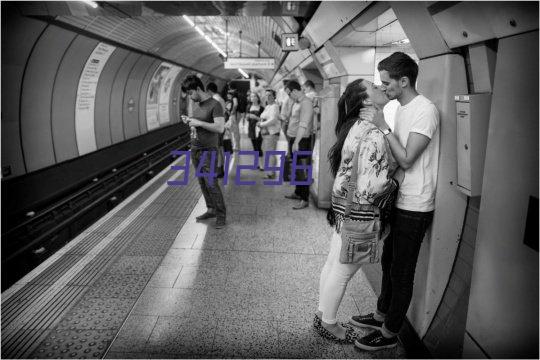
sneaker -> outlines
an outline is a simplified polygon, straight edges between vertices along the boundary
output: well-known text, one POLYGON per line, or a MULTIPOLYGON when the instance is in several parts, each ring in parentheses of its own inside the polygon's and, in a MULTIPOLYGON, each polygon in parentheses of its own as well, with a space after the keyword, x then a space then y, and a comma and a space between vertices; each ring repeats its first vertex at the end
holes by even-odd
POLYGON ((302 200, 301 200, 299 204, 292 207, 294 210, 298 210, 306 208, 309 206, 309 202, 302 200))
POLYGON ((208 219, 216 217, 216 215, 215 213, 211 213, 207 211, 207 212, 201 215, 196 217, 196 221, 199 221, 208 219))
POLYGON ((226 220, 223 218, 218 218, 214 226, 215 229, 220 229, 225 227, 226 225, 226 220))
POLYGON ((297 200, 301 200, 301 197, 297 195, 294 193, 290 195, 285 195, 285 198, 290 199, 297 200))
POLYGON ((388 348, 392 348, 397 346, 397 337, 387 338, 382 335, 381 331, 377 330, 361 338, 357 339, 354 343, 355 346, 361 349, 371 351, 379 350, 388 348))
POLYGON ((361 327, 374 329, 377 330, 381 330, 383 323, 383 321, 377 321, 374 317, 374 315, 375 314, 371 313, 367 315, 360 315, 351 317, 349 321, 349 323, 357 327, 361 327))

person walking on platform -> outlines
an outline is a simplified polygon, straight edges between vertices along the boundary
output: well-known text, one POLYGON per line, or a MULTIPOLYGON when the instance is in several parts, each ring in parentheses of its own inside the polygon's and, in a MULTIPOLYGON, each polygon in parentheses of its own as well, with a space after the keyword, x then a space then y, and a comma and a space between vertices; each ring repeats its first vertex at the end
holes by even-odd
MULTIPOLYGON (((288 126, 287 133, 289 140, 289 155, 292 159, 294 153, 300 151, 311 151, 311 131, 313 124, 313 108, 311 100, 305 96, 300 85, 297 81, 292 80, 287 83, 285 90, 294 102, 292 106, 290 118, 288 126)), ((296 185, 294 194, 284 196, 289 199, 296 199, 301 202, 292 208, 296 210, 305 208, 309 206, 309 185, 296 185)), ((296 159, 305 163, 310 161, 311 156, 300 156, 296 159)))
MULTIPOLYGON (((207 93, 200 79, 195 75, 188 75, 182 84, 186 89, 191 99, 200 105, 193 110, 193 117, 189 117, 185 119, 189 126, 193 128, 191 142, 191 153, 194 167, 202 174, 207 174, 211 173, 211 157, 213 151, 215 156, 217 151, 219 134, 223 132, 224 128, 224 123, 223 110, 220 104, 207 93)), ((207 207, 207 212, 197 217, 197 221, 213 218, 216 218, 215 228, 223 228, 226 224, 226 209, 223 196, 217 179, 211 176, 207 177, 200 176, 198 179, 207 207)))
MULTIPOLYGON (((263 138, 262 147, 263 152, 271 151, 275 151, 277 147, 277 143, 280 135, 279 108, 275 100, 276 92, 269 88, 266 92, 267 105, 260 117, 261 121, 256 124, 260 129, 263 138)), ((274 167, 276 163, 275 155, 272 155, 269 160, 270 166, 274 167)), ((275 178, 275 172, 271 171, 266 174, 267 178, 271 179, 275 178)))
MULTIPOLYGON (((225 130, 219 136, 218 159, 217 157, 218 163, 218 171, 217 178, 223 178, 224 174, 224 153, 223 155, 224 150, 223 141, 225 130)), ((214 99, 219 102, 222 107, 223 111, 225 111, 226 105, 224 100, 218 92, 217 85, 212 82, 208 83, 206 88, 210 96, 214 99)))
POLYGON ((258 166, 259 170, 263 171, 263 166, 261 166, 261 158, 263 157, 262 144, 262 136, 260 130, 260 128, 255 125, 261 120, 260 116, 264 110, 264 107, 260 103, 260 99, 258 95, 253 92, 250 96, 250 106, 247 110, 246 115, 247 120, 248 118, 248 136, 251 140, 253 148, 258 154, 258 166))
POLYGON ((357 340, 355 346, 367 350, 375 350, 392 347, 397 344, 397 336, 405 319, 412 295, 415 270, 422 240, 433 219, 437 178, 439 150, 439 114, 434 104, 416 91, 415 86, 419 67, 414 60, 404 53, 397 52, 382 60, 378 65, 383 89, 389 99, 397 99, 400 103, 395 116, 395 128, 393 133, 384 120, 382 111, 363 112, 361 118, 372 119, 387 139, 394 157, 399 165, 397 177, 401 182, 395 207, 391 219, 391 235, 385 240, 381 259, 382 271, 382 279, 381 292, 377 302, 376 312, 366 315, 353 316, 349 323, 357 326, 377 329, 372 333, 357 340))
POLYGON ((360 109, 369 108, 383 108, 388 101, 384 93, 368 80, 357 79, 350 83, 338 103, 338 121, 335 128, 337 140, 330 150, 328 156, 332 173, 335 177, 332 190, 331 208, 328 212, 328 222, 334 229, 326 262, 321 272, 320 279, 318 311, 315 316, 314 325, 321 335, 336 341, 353 341, 353 329, 337 322, 337 312, 348 283, 360 268, 361 264, 340 263, 340 250, 342 246, 341 231, 346 214, 346 208, 350 209, 349 219, 365 225, 365 231, 369 232, 375 218, 391 205, 397 184, 392 178, 392 174, 396 167, 391 157, 390 150, 382 134, 373 123, 359 119, 360 109), (353 173, 353 167, 356 167, 356 178, 354 192, 349 198, 349 182, 353 173))

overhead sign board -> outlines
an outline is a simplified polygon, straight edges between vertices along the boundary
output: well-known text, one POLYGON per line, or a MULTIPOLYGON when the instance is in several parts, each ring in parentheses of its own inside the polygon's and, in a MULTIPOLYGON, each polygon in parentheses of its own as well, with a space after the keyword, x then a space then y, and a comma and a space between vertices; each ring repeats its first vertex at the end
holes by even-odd
POLYGON ((282 36, 281 43, 282 47, 282 51, 295 51, 299 50, 298 41, 298 34, 296 33, 283 33, 282 36))
POLYGON ((228 58, 224 64, 225 69, 236 69, 240 68, 245 69, 275 69, 275 58, 228 58))

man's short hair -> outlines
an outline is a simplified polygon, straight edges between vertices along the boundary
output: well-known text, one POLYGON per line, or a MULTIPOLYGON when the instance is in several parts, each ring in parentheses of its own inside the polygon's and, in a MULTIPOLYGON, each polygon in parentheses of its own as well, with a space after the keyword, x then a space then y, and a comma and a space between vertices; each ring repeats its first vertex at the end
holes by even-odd
POLYGON ((308 80, 307 79, 304 83, 305 88, 306 87, 315 88, 315 86, 313 82, 314 81, 308 80))
POLYGON ((275 99, 276 95, 276 92, 272 89, 267 89, 264 91, 271 93, 271 94, 275 99))
POLYGON ((196 90, 199 88, 203 91, 205 91, 205 88, 201 80, 195 75, 188 75, 184 80, 182 84, 188 91, 191 90, 196 90))
POLYGON ((218 91, 217 85, 215 83, 211 82, 209 83, 208 83, 206 87, 207 89, 207 91, 209 91, 213 93, 217 93, 218 91))
POLYGON ((382 60, 378 65, 378 71, 382 71, 384 70, 389 73, 389 77, 395 80, 399 80, 402 77, 408 77, 412 87, 415 87, 415 85, 418 73, 418 66, 414 60, 409 56, 402 52, 395 52, 388 57, 382 60))
POLYGON ((291 91, 296 90, 301 91, 301 87, 299 83, 298 82, 294 80, 289 80, 285 87, 291 91))

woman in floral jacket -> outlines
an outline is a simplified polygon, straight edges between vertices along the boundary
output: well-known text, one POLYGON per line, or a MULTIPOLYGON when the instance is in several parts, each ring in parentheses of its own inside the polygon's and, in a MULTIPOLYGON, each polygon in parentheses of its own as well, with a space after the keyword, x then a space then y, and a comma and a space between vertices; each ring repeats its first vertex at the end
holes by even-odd
POLYGON ((355 221, 372 221, 375 216, 375 207, 380 208, 383 224, 385 209, 393 203, 392 198, 398 183, 391 178, 396 166, 383 133, 371 122, 359 120, 360 109, 373 110, 381 109, 389 101, 385 94, 369 81, 358 79, 348 85, 338 104, 338 121, 335 128, 337 141, 328 153, 332 172, 335 177, 332 194, 332 207, 328 214, 328 221, 334 228, 328 256, 320 276, 319 305, 314 324, 321 335, 336 341, 352 341, 352 329, 345 327, 336 320, 337 312, 348 283, 361 266, 356 264, 343 264, 339 262, 341 243, 340 231, 344 216, 344 212, 347 201, 347 185, 351 175, 353 166, 358 166, 357 184, 352 204, 350 218, 355 221), (360 144, 358 164, 353 164, 354 155, 360 144))

